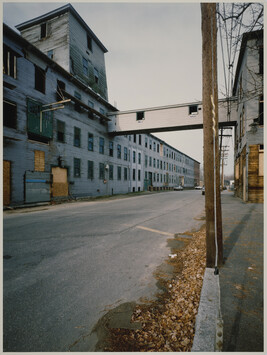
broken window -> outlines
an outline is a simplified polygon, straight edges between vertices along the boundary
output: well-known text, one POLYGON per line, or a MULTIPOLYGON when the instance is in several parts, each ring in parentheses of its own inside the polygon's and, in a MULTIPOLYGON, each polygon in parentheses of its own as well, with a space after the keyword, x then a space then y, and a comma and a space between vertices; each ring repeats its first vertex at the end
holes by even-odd
MULTIPOLYGON (((77 112, 81 112, 81 105, 80 107, 79 103, 75 102, 75 106, 74 107, 77 112)), ((81 95, 80 93, 75 91, 74 93, 74 97, 81 101, 81 95)))
POLYGON ((109 141, 109 156, 112 156, 113 158, 114 148, 114 142, 113 141, 109 141))
POLYGON ((34 100, 27 98, 27 125, 28 135, 29 139, 40 141, 46 143, 53 138, 53 111, 42 112, 42 104, 34 100))
POLYGON ((3 45, 3 73, 12 77, 16 79, 17 77, 17 56, 15 52, 5 45, 3 45))
POLYGON ((10 128, 16 128, 17 118, 17 106, 16 104, 6 100, 3 100, 3 125, 10 128))
POLYGON ((43 93, 45 93, 45 87, 46 75, 45 71, 36 65, 35 66, 35 89, 43 93))
POLYGON ((57 121, 57 141, 60 142, 64 143, 65 141, 65 122, 58 120, 57 121))
POLYGON ((64 96, 62 90, 66 91, 65 90, 65 86, 66 86, 64 82, 59 80, 57 80, 57 100, 59 101, 64 100, 64 96))
POLYGON ((119 143, 117 146, 117 158, 121 159, 121 146, 119 143))

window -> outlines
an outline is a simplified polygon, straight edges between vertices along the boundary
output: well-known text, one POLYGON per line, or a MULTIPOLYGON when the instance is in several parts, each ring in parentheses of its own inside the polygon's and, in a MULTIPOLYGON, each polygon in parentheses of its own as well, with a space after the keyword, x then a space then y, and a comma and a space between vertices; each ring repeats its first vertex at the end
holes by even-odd
POLYGON ((17 120, 17 106, 16 104, 9 101, 3 100, 3 125, 10 128, 16 128, 17 120))
POLYGON ((49 50, 47 53, 47 56, 51 59, 55 58, 54 57, 54 55, 53 50, 49 50))
POLYGON ((94 137, 92 133, 88 133, 88 149, 89 151, 93 151, 94 149, 94 137))
POLYGON ((145 136, 145 146, 147 149, 148 145, 148 138, 149 137, 145 136))
POLYGON ((43 151, 35 150, 34 153, 34 169, 35 171, 39 171, 44 172, 45 170, 45 152, 43 151))
POLYGON ((100 137, 99 138, 99 152, 100 154, 104 154, 104 138, 100 137))
POLYGON ((92 39, 90 35, 88 33, 87 36, 87 46, 90 51, 92 51, 92 39))
POLYGON ((99 73, 97 69, 95 67, 94 69, 94 73, 95 83, 97 84, 99 80, 99 73))
POLYGON ((153 151, 156 151, 156 144, 157 143, 153 142, 153 151))
POLYGON ((59 120, 57 120, 57 141, 60 142, 64 143, 65 141, 65 122, 63 122, 59 120))
POLYGON ((156 160, 157 159, 153 158, 153 167, 156 168, 156 160))
POLYGON ((121 168, 119 165, 117 168, 117 180, 121 180, 121 168))
POLYGON ((76 158, 74 158, 74 177, 80 177, 81 171, 81 166, 80 166, 81 164, 80 159, 76 158))
POLYGON ((41 39, 46 37, 47 33, 47 28, 46 23, 42 23, 44 24, 41 24, 40 29, 40 37, 41 39))
POLYGON ((88 63, 87 59, 83 57, 82 59, 83 69, 83 74, 87 76, 88 74, 88 63))
POLYGON ((104 109, 100 108, 99 111, 102 115, 105 115, 106 114, 104 109))
POLYGON ((45 93, 45 87, 46 75, 45 71, 36 65, 35 66, 35 89, 43 93, 45 93))
POLYGON ((198 114, 198 105, 190 105, 189 108, 189 115, 194 115, 198 114))
POLYGON ((138 173, 138 181, 141 181, 141 170, 139 168, 138 173))
POLYGON ((147 167, 148 163, 148 157, 149 156, 145 155, 145 167, 147 167))
POLYGON ((43 112, 41 121, 41 117, 40 112, 42 107, 41 103, 27 98, 27 129, 29 138, 34 140, 46 143, 53 138, 53 111, 43 112))
POLYGON ((10 48, 5 45, 3 45, 3 73, 16 79, 17 77, 17 57, 16 53, 11 50, 10 48))
POLYGON ((114 149, 114 145, 113 141, 109 141, 109 156, 113 157, 114 149))
POLYGON ((80 138, 81 132, 80 128, 74 127, 74 146, 76 147, 80 147, 81 141, 81 136, 80 138))
POLYGON ((105 174, 104 167, 104 163, 99 163, 99 179, 100 179, 104 180, 105 174))
POLYGON ((149 157, 149 165, 151 168, 152 164, 152 157, 149 157))
POLYGON ((150 138, 149 143, 149 148, 151 151, 152 147, 152 140, 150 138))
POLYGON ((259 74, 263 74, 264 62, 264 53, 263 46, 260 46, 259 51, 259 74))
POLYGON ((159 153, 159 144, 157 144, 157 153, 159 153))
POLYGON ((117 158, 121 159, 121 146, 119 143, 117 146, 117 158))
POLYGON ((138 112, 136 114, 136 119, 137 121, 141 121, 144 120, 144 112, 142 111, 138 112))
POLYGON ((264 100, 263 95, 260 96, 259 107, 259 125, 263 125, 264 123, 264 100))
MULTIPOLYGON (((94 113, 93 112, 89 110, 88 113, 88 118, 93 119, 94 119, 94 113)), ((94 108, 94 103, 92 101, 88 100, 88 106, 92 108, 94 108)))
POLYGON ((136 169, 133 169, 133 179, 135 182, 136 176, 136 169))
POLYGON ((113 172, 114 168, 113 170, 113 165, 109 165, 109 179, 112 180, 113 180, 113 172))
POLYGON ((135 135, 134 133, 133 138, 134 143, 136 143, 136 133, 135 135))
POLYGON ((127 180, 127 167, 124 167, 124 180, 127 180))
POLYGON ((159 170, 159 160, 157 158, 157 167, 159 170))
POLYGON ((260 176, 264 176, 264 147, 265 146, 261 145, 259 147, 259 170, 258 175, 260 176))
POLYGON ((142 137, 143 136, 139 135, 139 145, 142 145, 142 137))
POLYGON ((93 180, 94 178, 94 162, 92 161, 88 161, 88 179, 89 179, 93 180))
POLYGON ((127 161, 128 159, 128 151, 127 147, 124 147, 124 160, 127 161))
MULTIPOLYGON (((75 91, 74 93, 74 97, 81 101, 82 97, 81 99, 81 94, 79 92, 75 91)), ((81 105, 80 107, 79 103, 75 102, 75 110, 79 112, 81 112, 81 105)))
POLYGON ((63 81, 57 80, 57 100, 59 101, 63 99, 64 99, 64 95, 62 91, 63 90, 65 90, 65 83, 63 81))
POLYGON ((141 153, 138 153, 138 164, 141 164, 141 153))
POLYGON ((133 151, 133 163, 136 163, 136 153, 137 152, 133 151))

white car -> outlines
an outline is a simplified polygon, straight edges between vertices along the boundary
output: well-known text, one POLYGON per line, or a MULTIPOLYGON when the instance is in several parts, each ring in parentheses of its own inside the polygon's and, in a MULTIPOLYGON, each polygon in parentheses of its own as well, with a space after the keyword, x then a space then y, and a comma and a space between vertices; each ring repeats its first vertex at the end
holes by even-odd
POLYGON ((180 184, 179 186, 175 186, 174 189, 174 191, 182 191, 183 189, 183 188, 180 184))
POLYGON ((200 186, 195 186, 195 189, 200 190, 203 188, 200 186))

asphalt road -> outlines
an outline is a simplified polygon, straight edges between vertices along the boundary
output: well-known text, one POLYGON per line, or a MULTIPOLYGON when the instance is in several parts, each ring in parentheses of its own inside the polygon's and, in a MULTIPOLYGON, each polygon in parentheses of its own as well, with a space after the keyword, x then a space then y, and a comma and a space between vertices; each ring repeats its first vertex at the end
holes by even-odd
POLYGON ((121 199, 73 203, 45 207, 37 209, 25 209, 12 212, 4 212, 4 276, 3 313, 4 351, 22 352, 85 351, 94 351, 97 340, 96 333, 90 333, 97 322, 107 311, 126 302, 137 302, 143 298, 152 299, 158 291, 153 273, 171 251, 166 241, 176 234, 199 229, 204 222, 198 218, 204 215, 204 198, 199 190, 176 192, 164 192, 121 199))

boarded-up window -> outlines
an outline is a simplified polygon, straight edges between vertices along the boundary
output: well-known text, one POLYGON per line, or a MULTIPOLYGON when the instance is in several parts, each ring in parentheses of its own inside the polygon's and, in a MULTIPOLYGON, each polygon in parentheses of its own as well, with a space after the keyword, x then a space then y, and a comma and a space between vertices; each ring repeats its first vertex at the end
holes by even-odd
POLYGON ((34 151, 35 157, 35 161, 34 170, 37 171, 45 171, 45 152, 43 151, 36 150, 34 151))
POLYGON ((5 45, 3 45, 3 73, 12 77, 16 79, 17 77, 17 54, 8 47, 5 45))
POLYGON ((259 176, 263 176, 264 174, 264 151, 265 150, 261 149, 259 151, 259 176))

